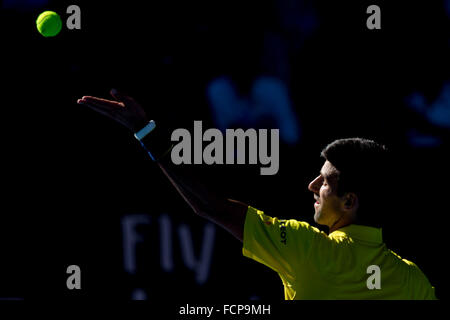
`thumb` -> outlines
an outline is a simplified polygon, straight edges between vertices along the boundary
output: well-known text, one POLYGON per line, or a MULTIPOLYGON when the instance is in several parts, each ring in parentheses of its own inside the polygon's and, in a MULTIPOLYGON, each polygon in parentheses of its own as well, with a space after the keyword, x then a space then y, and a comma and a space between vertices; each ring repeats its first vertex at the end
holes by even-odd
POLYGON ((126 95, 121 92, 120 93, 117 89, 113 88, 110 92, 111 96, 113 96, 116 100, 124 102, 126 104, 132 102, 134 102, 133 98, 130 97, 126 95))

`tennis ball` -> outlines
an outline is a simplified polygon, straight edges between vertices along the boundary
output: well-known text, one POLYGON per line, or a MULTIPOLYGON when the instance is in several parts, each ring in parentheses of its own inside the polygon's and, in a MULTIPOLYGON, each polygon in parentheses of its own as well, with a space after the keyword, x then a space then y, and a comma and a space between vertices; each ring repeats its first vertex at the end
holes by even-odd
POLYGON ((36 21, 37 30, 45 37, 51 37, 55 36, 61 31, 62 27, 62 22, 60 17, 56 12, 50 11, 43 11, 38 17, 36 21))

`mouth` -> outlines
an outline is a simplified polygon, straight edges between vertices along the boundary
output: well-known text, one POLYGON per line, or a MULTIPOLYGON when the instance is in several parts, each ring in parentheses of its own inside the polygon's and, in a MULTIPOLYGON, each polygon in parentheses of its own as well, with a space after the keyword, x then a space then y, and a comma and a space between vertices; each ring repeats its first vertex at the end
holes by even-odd
POLYGON ((314 203, 314 206, 318 206, 320 203, 319 204, 319 199, 316 197, 313 198, 317 201, 314 203))

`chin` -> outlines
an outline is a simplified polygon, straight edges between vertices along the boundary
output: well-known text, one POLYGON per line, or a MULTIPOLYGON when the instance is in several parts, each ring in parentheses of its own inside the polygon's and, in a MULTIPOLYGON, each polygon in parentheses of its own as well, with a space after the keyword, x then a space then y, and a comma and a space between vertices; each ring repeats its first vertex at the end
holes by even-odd
POLYGON ((321 214, 320 212, 316 212, 314 215, 314 220, 317 224, 321 224, 320 222, 321 214))
POLYGON ((317 224, 322 225, 327 225, 326 220, 324 218, 323 212, 321 211, 316 211, 314 216, 314 220, 317 224))

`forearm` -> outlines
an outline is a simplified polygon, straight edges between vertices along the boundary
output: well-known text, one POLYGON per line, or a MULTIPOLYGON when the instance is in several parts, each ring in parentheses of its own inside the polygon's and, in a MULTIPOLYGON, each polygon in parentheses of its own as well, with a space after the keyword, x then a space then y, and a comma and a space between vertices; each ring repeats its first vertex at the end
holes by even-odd
POLYGON ((238 239, 242 241, 244 224, 248 205, 238 201, 232 200, 220 195, 211 188, 205 186, 198 181, 198 177, 191 175, 188 171, 173 164, 170 160, 170 155, 168 155, 157 162, 162 171, 179 193, 194 211, 198 215, 208 219, 224 228, 231 233, 238 239))

